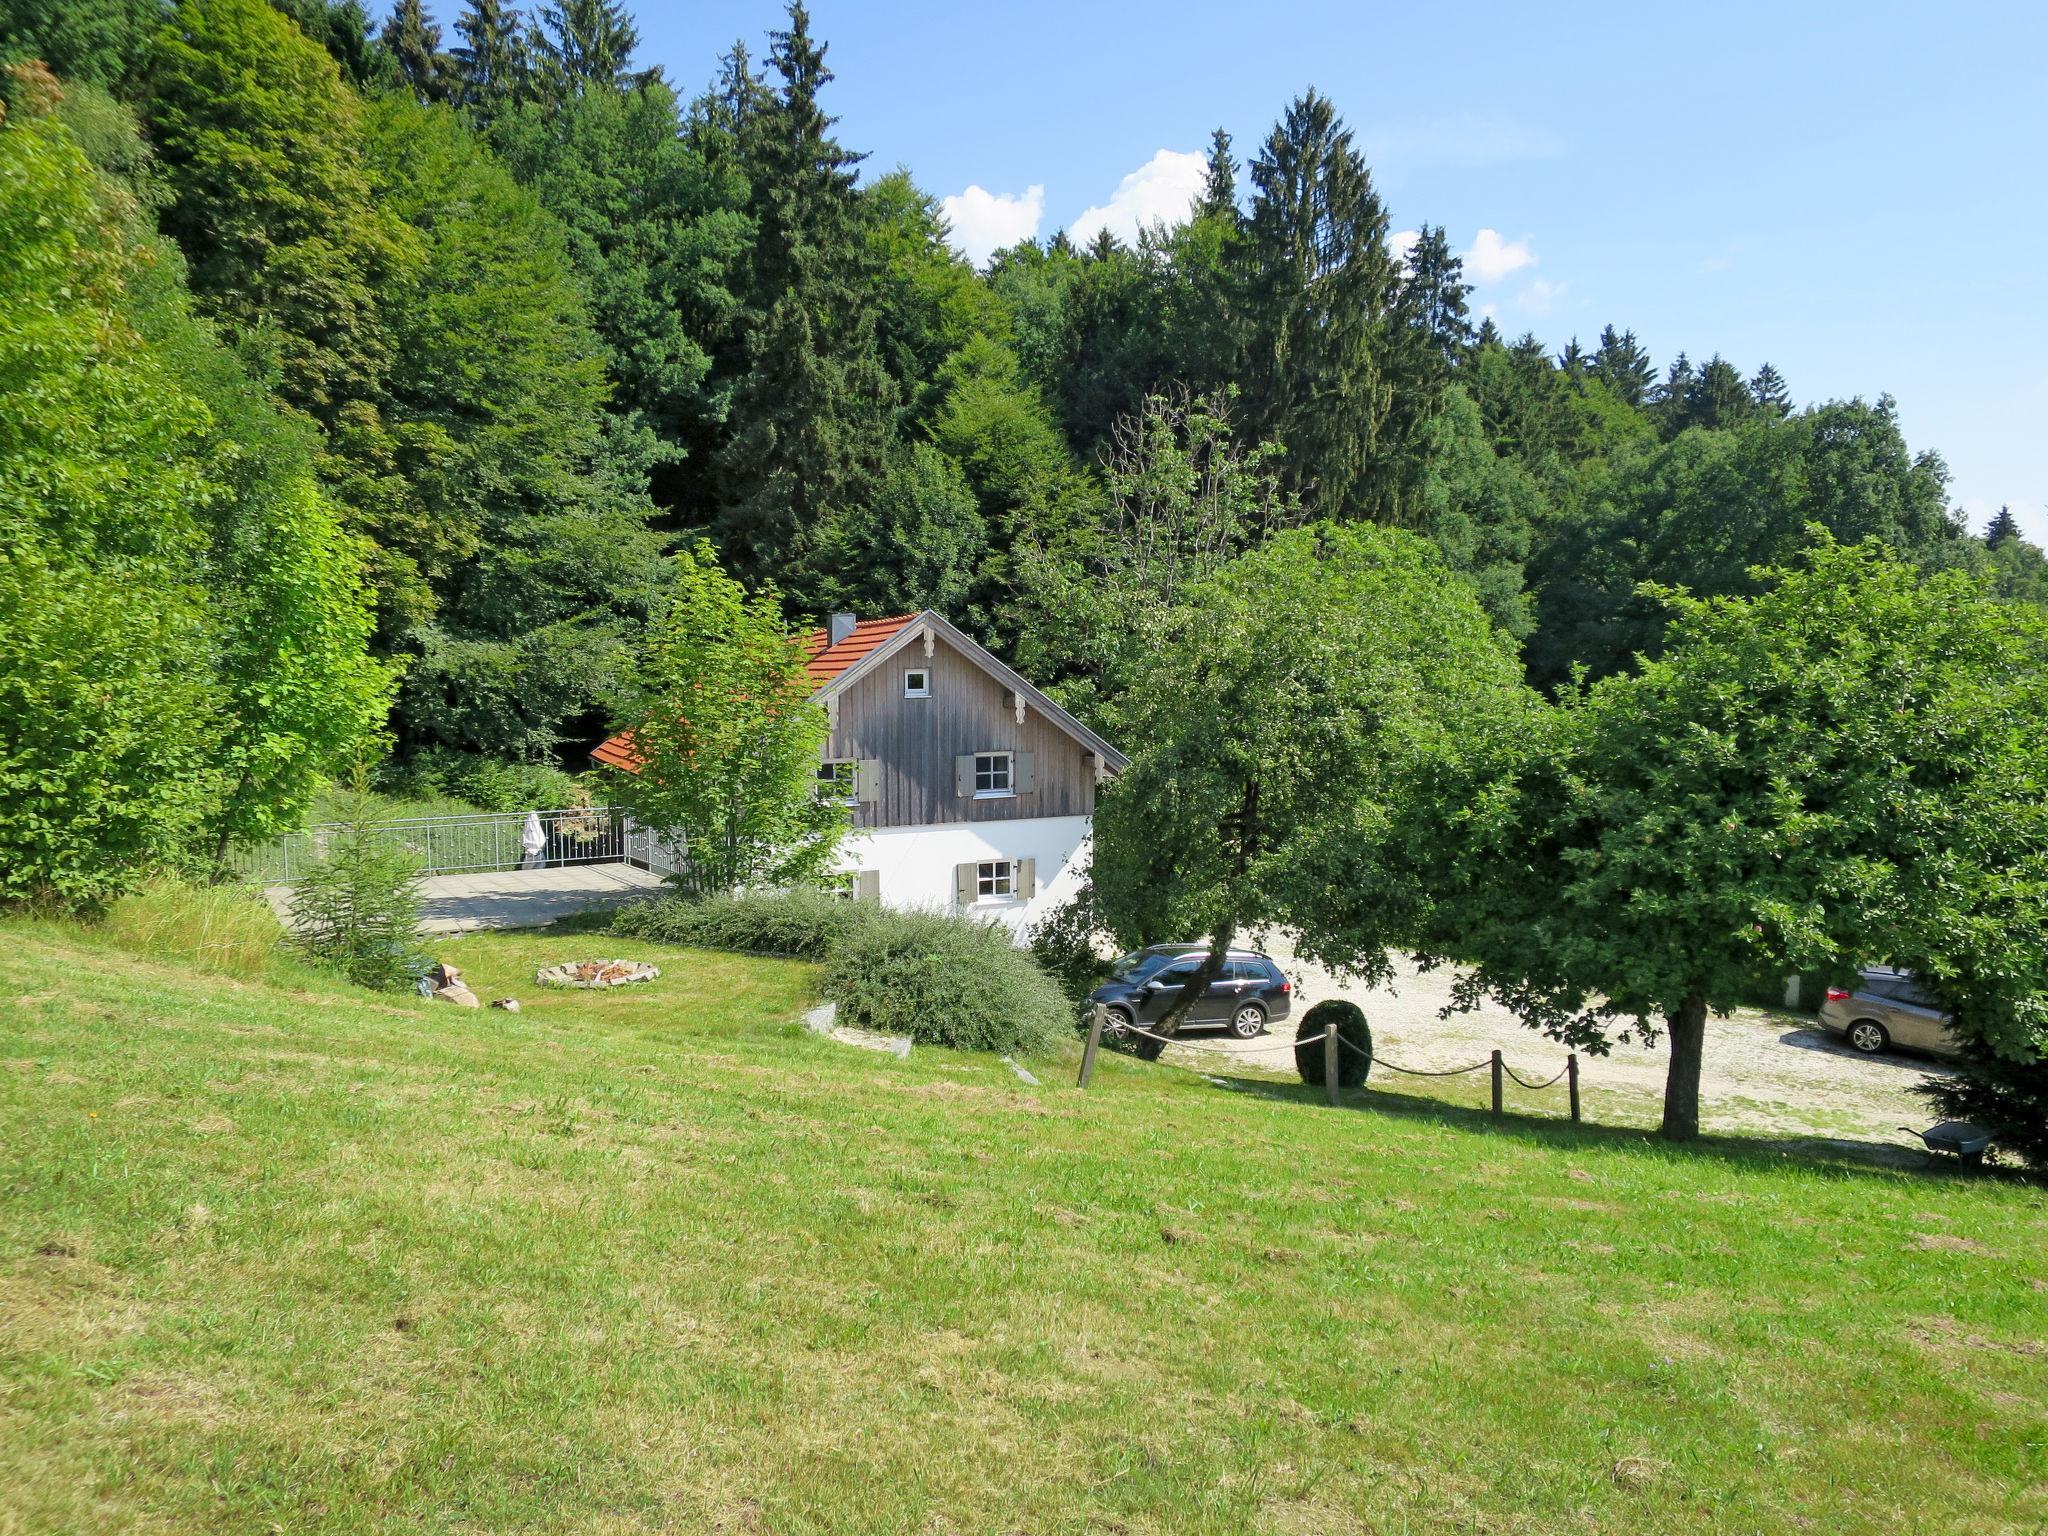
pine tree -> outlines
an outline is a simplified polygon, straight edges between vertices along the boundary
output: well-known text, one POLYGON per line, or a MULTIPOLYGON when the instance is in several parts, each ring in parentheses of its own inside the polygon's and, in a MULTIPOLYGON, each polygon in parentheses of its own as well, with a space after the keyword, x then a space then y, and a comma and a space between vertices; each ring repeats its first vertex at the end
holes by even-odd
POLYGON ((1236 163, 1231 154, 1231 135, 1219 126, 1213 131, 1206 172, 1203 192, 1196 205, 1195 218, 1227 215, 1234 219, 1237 214, 1236 163))
POLYGON ((1680 352, 1671 365, 1662 384, 1653 392, 1649 404, 1663 437, 1674 437, 1687 426, 1691 398, 1697 375, 1686 353, 1680 352))
POLYGON ((1246 434, 1253 440, 1276 440, 1287 449, 1282 474, 1312 513, 1325 516, 1376 515, 1394 498, 1394 475, 1380 454, 1380 433, 1393 399, 1393 383, 1382 363, 1386 317, 1397 290, 1399 272, 1386 244, 1387 216, 1351 134, 1328 100, 1311 91, 1291 104, 1252 164, 1254 192, 1245 241, 1249 350, 1243 397, 1246 434))
POLYGON ((1697 426, 1709 429, 1727 429, 1741 424, 1755 413, 1758 404, 1736 369, 1717 353, 1709 360, 1689 386, 1684 399, 1684 427, 1697 426))
POLYGON ((1439 412, 1452 375, 1470 347, 1472 333, 1467 314, 1468 285, 1443 228, 1425 225, 1419 230, 1403 264, 1390 314, 1385 352, 1388 375, 1396 382, 1381 437, 1381 457, 1390 462, 1389 493, 1376 514, 1387 519, 1412 524, 1419 515, 1420 497, 1435 437, 1428 428, 1439 412))
POLYGON ((1588 373, 1628 406, 1641 408, 1650 401, 1655 381, 1654 368, 1648 354, 1639 344, 1633 330, 1617 334, 1612 324, 1602 329, 1599 346, 1588 364, 1588 373))
POLYGON ((520 13, 503 5, 500 0, 472 0, 455 26, 465 43, 452 51, 458 98, 484 126, 506 107, 524 98, 529 89, 533 63, 527 48, 520 13))
POLYGON ((1568 343, 1567 348, 1557 358, 1558 369, 1569 380, 1576 384, 1587 375, 1590 360, 1574 335, 1568 343))
POLYGON ((731 413, 732 431, 718 458, 721 505, 714 525, 732 564, 749 578, 773 574, 801 607, 830 587, 828 529, 833 522, 870 503, 880 493, 893 442, 895 393, 877 347, 874 299, 876 275, 854 168, 864 159, 833 140, 819 94, 832 77, 801 0, 791 0, 788 28, 771 34, 771 62, 783 84, 771 102, 750 113, 740 128, 737 147, 750 184, 757 231, 749 276, 749 312, 731 413))
POLYGON ((1984 537, 1986 547, 1995 550, 2010 541, 2020 538, 2020 530, 2016 519, 2010 511, 2009 506, 2003 505, 1987 525, 1984 537))
POLYGON ((1760 411, 1768 417, 1781 419, 1790 414, 1792 407, 1789 391, 1782 377, 1771 363, 1765 362, 1749 382, 1749 390, 1760 411))
POLYGON ((399 70, 421 104, 448 99, 454 90, 454 61, 441 50, 441 29, 426 16, 420 0, 399 0, 382 31, 379 41, 395 57, 399 70))
POLYGON ((638 31, 621 0, 560 0, 559 4, 545 5, 540 12, 538 61, 548 95, 558 102, 594 86, 619 89, 655 78, 654 70, 635 75, 630 68, 632 55, 640 44, 638 31))

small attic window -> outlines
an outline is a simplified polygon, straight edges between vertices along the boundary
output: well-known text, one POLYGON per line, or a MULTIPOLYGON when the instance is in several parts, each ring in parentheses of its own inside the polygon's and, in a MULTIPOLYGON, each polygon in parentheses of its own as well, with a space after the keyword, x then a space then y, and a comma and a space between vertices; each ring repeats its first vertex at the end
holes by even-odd
POLYGON ((928 670, 920 668, 907 670, 903 673, 903 697, 908 698, 930 698, 929 675, 928 670))

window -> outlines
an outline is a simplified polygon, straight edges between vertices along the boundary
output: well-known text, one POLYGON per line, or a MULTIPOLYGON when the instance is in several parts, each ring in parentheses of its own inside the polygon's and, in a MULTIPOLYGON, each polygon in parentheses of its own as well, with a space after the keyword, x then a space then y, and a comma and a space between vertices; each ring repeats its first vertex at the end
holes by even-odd
POLYGON ((1176 961, 1158 973, 1153 980, 1164 986, 1183 986, 1192 980, 1201 962, 1199 957, 1191 957, 1176 961))
POLYGON ((1014 894, 1015 887, 1014 866, 1010 861, 983 861, 977 865, 977 900, 1009 900, 1014 894))
POLYGON ((855 803, 858 790, 858 762, 854 760, 828 760, 820 764, 817 774, 817 794, 820 799, 851 805, 855 803))
POLYGON ((926 698, 930 697, 929 674, 926 669, 910 669, 903 674, 903 697, 908 698, 926 698))
POLYGON ((976 798, 1013 795, 1013 754, 1006 752, 976 754, 974 760, 974 793, 976 798))

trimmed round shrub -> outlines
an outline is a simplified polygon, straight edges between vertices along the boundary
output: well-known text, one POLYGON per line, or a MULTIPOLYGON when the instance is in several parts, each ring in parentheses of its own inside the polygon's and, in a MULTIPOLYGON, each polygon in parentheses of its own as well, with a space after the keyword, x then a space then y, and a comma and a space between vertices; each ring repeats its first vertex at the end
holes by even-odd
POLYGON ((889 917, 880 908, 815 891, 801 890, 781 893, 752 893, 704 898, 664 897, 623 906, 610 924, 612 934, 701 948, 822 961, 845 936, 862 925, 889 917))
POLYGON ((1325 1084, 1325 1046, 1321 1038, 1330 1027, 1339 1032, 1338 1086, 1351 1089, 1365 1084, 1372 1064, 1372 1035, 1366 1018, 1360 1007, 1343 999, 1329 999, 1316 1004, 1303 1014, 1296 1029, 1295 1063, 1303 1083, 1319 1087, 1325 1084))
POLYGON ((882 912, 849 932, 828 956, 824 993, 836 1002, 841 1023, 959 1049, 1035 1054, 1046 1052, 1072 1033, 1071 1008, 1055 981, 999 927, 943 914, 882 912))

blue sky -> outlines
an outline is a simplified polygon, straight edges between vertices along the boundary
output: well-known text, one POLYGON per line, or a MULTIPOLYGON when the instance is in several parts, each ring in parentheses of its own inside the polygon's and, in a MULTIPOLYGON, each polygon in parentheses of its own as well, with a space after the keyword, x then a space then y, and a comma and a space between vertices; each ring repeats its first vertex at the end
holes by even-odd
MULTIPOLYGON (((1659 362, 1720 351, 1746 373, 1771 360, 1801 401, 1892 392, 1912 446, 1940 450, 1954 475, 1950 498, 1977 523, 2008 501, 2033 538, 2048 542, 2048 107, 2048 5, 1965 4, 1463 5, 1036 0, 1032 5, 814 0, 814 29, 829 42, 840 136, 882 170, 902 162, 930 192, 954 198, 962 238, 1038 233, 1174 207, 1189 163, 1220 124, 1247 158, 1292 96, 1311 84, 1334 99, 1364 145, 1397 229, 1443 223, 1481 281, 1475 297, 1511 335, 1531 328, 1555 349, 1610 322, 1635 329, 1659 362)), ((639 5, 644 59, 692 93, 736 36, 762 56, 781 9, 770 0, 695 0, 684 6, 639 5)))

